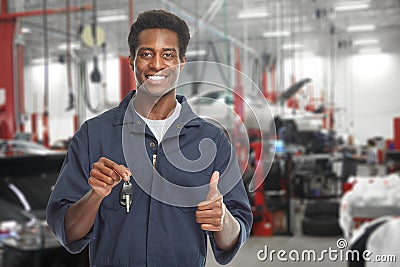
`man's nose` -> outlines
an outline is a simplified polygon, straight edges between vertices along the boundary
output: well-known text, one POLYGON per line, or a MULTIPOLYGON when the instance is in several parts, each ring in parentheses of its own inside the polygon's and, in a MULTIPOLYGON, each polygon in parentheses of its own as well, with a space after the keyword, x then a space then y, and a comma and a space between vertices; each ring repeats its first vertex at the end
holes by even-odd
POLYGON ((160 70, 165 68, 165 63, 161 56, 155 56, 151 61, 150 67, 156 70, 160 70))

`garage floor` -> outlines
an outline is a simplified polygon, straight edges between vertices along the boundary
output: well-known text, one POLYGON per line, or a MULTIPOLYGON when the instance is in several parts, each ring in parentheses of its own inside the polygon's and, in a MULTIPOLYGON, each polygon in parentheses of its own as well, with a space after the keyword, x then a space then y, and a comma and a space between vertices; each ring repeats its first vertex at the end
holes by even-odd
MULTIPOLYGON (((294 214, 295 224, 293 228, 294 236, 282 236, 260 237, 251 236, 247 242, 239 251, 239 252, 231 263, 225 266, 240 267, 251 267, 264 266, 275 267, 286 266, 309 267, 317 266, 320 267, 344 267, 348 264, 343 260, 331 260, 327 254, 324 254, 324 260, 315 262, 309 261, 297 261, 297 262, 290 260, 288 254, 293 250, 295 250, 301 254, 303 250, 315 250, 317 257, 321 255, 321 251, 326 249, 339 250, 336 244, 340 236, 334 237, 320 237, 306 236, 301 233, 300 223, 302 218, 303 210, 304 205, 294 199, 293 205, 297 211, 294 214), (275 252, 273 259, 267 258, 264 262, 258 259, 257 254, 260 250, 265 249, 266 245, 270 253, 272 249, 276 251, 283 250, 287 252, 286 257, 289 261, 279 261, 275 252)), ((215 260, 210 246, 209 246, 206 267, 212 267, 221 266, 215 260)), ((367 175, 368 171, 367 167, 364 165, 358 165, 358 175, 362 176, 367 175)), ((379 174, 383 174, 384 170, 383 166, 379 166, 379 174)))
MULTIPOLYGON (((282 249, 288 253, 292 250, 296 250, 300 253, 305 250, 315 249, 317 257, 319 256, 321 251, 330 247, 333 249, 337 249, 336 242, 339 237, 333 237, 320 238, 297 235, 290 237, 279 236, 265 237, 251 237, 248 241, 240 250, 232 262, 225 266, 246 267, 266 266, 273 267, 287 266, 308 267, 318 266, 335 267, 346 267, 346 261, 331 261, 325 253, 325 260, 313 262, 307 261, 301 261, 295 262, 290 260, 287 255, 288 261, 284 262, 278 260, 275 253, 272 262, 269 258, 264 261, 258 260, 257 255, 258 251, 267 245, 270 252, 273 249, 277 251, 282 249)), ((222 266, 217 264, 212 254, 211 250, 209 250, 206 267, 211 267, 222 266)))
MULTIPOLYGON (((294 213, 294 224, 292 230, 294 236, 274 235, 270 237, 251 236, 250 238, 240 250, 232 262, 225 266, 240 267, 248 267, 267 266, 271 267, 290 266, 305 267, 322 266, 330 267, 328 266, 342 267, 346 267, 346 262, 337 260, 336 261, 330 260, 327 254, 324 255, 324 260, 318 260, 322 250, 329 250, 329 248, 338 250, 336 243, 342 236, 328 237, 319 237, 303 235, 301 231, 301 222, 304 204, 301 204, 299 200, 294 200, 292 204, 297 212, 294 213), (317 261, 300 261, 294 261, 289 258, 289 253, 294 250, 296 250, 300 256, 303 251, 315 250, 317 261), (258 259, 257 253, 261 250, 268 251, 269 256, 272 250, 276 251, 283 250, 287 253, 284 257, 288 259, 287 261, 280 261, 277 257, 277 251, 271 256, 274 258, 269 257, 263 261, 258 259)), ((214 259, 211 247, 209 247, 206 267, 212 267, 221 266, 214 259)), ((259 257, 266 257, 263 252, 259 257)), ((296 254, 290 254, 294 256, 296 254)))

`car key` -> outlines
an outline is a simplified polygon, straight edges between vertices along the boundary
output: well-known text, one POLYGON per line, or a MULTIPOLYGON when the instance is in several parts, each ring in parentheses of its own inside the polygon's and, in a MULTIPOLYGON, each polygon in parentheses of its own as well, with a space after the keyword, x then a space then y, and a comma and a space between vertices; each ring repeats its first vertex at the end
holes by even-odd
POLYGON ((126 211, 128 212, 130 211, 130 207, 132 202, 133 188, 132 184, 128 181, 124 182, 120 192, 120 204, 124 206, 126 206, 126 211))

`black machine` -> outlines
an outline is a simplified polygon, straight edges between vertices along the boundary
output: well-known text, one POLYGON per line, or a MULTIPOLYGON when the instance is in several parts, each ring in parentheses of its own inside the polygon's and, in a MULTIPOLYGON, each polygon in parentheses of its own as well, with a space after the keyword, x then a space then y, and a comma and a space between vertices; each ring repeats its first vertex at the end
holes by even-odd
POLYGON ((65 155, 61 154, 44 156, 34 155, 29 155, 14 157, 8 157, 0 158, 0 223, 11 221, 17 223, 12 233, 4 238, 0 239, 0 244, 2 248, 2 254, 0 266, 7 267, 20 267, 24 266, 41 267, 45 266, 58 267, 81 267, 88 266, 88 255, 86 250, 80 254, 74 255, 70 254, 63 248, 49 228, 46 223, 45 210, 52 188, 55 183, 65 155))

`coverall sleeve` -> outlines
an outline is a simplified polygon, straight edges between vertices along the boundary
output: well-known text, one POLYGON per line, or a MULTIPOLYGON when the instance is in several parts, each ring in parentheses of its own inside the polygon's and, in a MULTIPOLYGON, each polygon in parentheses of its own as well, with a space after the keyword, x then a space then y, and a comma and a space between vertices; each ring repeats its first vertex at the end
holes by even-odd
POLYGON ((221 133, 217 142, 217 147, 218 151, 215 162, 215 170, 218 170, 222 175, 220 179, 218 187, 224 196, 224 202, 227 208, 234 217, 236 218, 240 225, 240 232, 238 240, 231 250, 225 251, 218 248, 215 241, 212 233, 208 232, 215 259, 218 263, 224 265, 229 263, 237 253, 240 247, 246 242, 249 237, 253 220, 252 212, 242 179, 235 152, 223 133, 221 133), (224 192, 226 188, 231 187, 232 183, 235 183, 232 189, 227 192, 224 192), (224 177, 224 173, 230 174, 224 177))
POLYGON ((63 163, 56 183, 49 199, 46 210, 47 222, 61 244, 71 253, 80 253, 90 241, 94 238, 93 229, 82 239, 67 244, 64 223, 65 214, 68 208, 74 203, 83 197, 91 188, 88 182, 90 167, 88 135, 88 127, 85 122, 74 136, 71 141, 65 158, 63 163))

